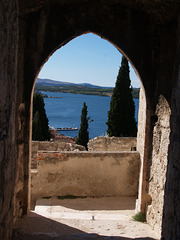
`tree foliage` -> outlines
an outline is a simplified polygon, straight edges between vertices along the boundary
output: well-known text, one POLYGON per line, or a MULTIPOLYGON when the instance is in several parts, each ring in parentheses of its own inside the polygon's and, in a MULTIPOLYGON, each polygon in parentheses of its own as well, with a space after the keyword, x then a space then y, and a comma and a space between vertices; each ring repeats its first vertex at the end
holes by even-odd
POLYGON ((87 106, 85 102, 84 102, 81 114, 81 122, 79 131, 77 140, 76 141, 77 144, 85 146, 87 150, 87 144, 89 140, 88 124, 87 111, 88 113, 87 108, 87 106))
MULTIPOLYGON (((46 85, 36 84, 35 86, 35 90, 39 91, 52 92, 61 92, 68 93, 81 94, 90 95, 107 96, 112 96, 113 88, 102 87, 98 88, 94 88, 86 86, 79 85, 57 86, 46 85)), ((134 88, 132 92, 133 98, 139 98, 139 88, 135 89, 134 88)))
POLYGON ((108 113, 108 119, 107 123, 108 127, 107 132, 109 136, 124 137, 135 137, 137 134, 137 127, 135 119, 135 107, 134 102, 132 96, 132 90, 131 83, 129 75, 129 67, 127 59, 123 56, 122 58, 121 67, 120 67, 116 82, 115 89, 114 87, 112 98, 111 97, 110 109, 108 113))
POLYGON ((32 139, 35 140, 41 141, 46 140, 50 140, 50 135, 48 123, 48 119, 46 115, 45 108, 44 100, 41 94, 37 92, 33 94, 33 113, 32 130, 32 139))

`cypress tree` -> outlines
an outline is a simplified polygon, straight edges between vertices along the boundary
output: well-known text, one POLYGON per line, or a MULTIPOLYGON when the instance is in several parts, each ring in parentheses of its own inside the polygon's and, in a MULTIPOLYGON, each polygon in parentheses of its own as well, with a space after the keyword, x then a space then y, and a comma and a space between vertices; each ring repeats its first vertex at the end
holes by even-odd
POLYGON ((33 94, 33 120, 32 139, 35 140, 42 140, 40 141, 46 140, 50 140, 50 135, 48 123, 48 119, 46 115, 44 100, 41 94, 37 92, 33 94), (40 132, 41 130, 41 135, 40 133, 36 133, 36 131, 40 132), (38 135, 38 138, 42 138, 41 139, 37 139, 37 137, 38 135), (38 124, 39 130, 37 127, 38 124), (38 111, 38 115, 37 113, 38 111))
POLYGON ((132 92, 131 81, 129 75, 129 67, 127 59, 123 56, 122 58, 121 65, 117 78, 115 87, 113 90, 112 99, 111 97, 110 109, 108 113, 108 119, 107 123, 106 123, 108 127, 107 132, 110 137, 112 136, 121 137, 135 137, 137 134, 137 127, 135 119, 135 107, 134 102, 132 96, 132 92))
POLYGON ((40 112, 36 111, 33 118, 32 127, 32 139, 35 140, 41 141, 43 140, 43 136, 42 131, 40 118, 39 113, 40 112))
POLYGON ((87 111, 87 106, 85 102, 84 102, 81 114, 81 122, 79 131, 77 140, 76 141, 77 144, 85 146, 87 150, 87 144, 89 140, 88 124, 87 111))

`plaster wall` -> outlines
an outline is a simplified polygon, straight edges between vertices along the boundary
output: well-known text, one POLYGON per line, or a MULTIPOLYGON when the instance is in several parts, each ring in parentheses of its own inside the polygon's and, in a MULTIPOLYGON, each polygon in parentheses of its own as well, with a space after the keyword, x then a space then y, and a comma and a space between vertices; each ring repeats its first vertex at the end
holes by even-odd
POLYGON ((88 144, 88 150, 91 151, 132 151, 136 150, 137 139, 133 137, 97 137, 95 138, 90 140, 88 144))
POLYGON ((32 201, 40 197, 59 195, 89 196, 91 197, 114 196, 136 196, 138 187, 139 167, 140 161, 138 152, 54 152, 38 151, 38 166, 37 171, 32 171, 31 192, 32 201))
POLYGON ((36 169, 37 167, 37 161, 38 151, 42 150, 47 151, 86 151, 85 147, 80 145, 68 143, 62 142, 57 142, 39 141, 32 141, 31 144, 31 169, 36 169))

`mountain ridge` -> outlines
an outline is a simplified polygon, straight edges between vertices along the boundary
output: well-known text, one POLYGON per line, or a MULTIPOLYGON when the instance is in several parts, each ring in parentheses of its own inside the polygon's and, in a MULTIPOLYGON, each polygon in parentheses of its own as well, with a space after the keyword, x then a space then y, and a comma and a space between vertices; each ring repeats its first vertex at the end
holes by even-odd
POLYGON ((36 84, 47 86, 72 86, 70 85, 77 86, 83 86, 93 88, 99 88, 108 89, 113 87, 106 87, 95 85, 88 83, 81 83, 77 84, 63 81, 59 81, 50 79, 45 79, 37 78, 36 84))

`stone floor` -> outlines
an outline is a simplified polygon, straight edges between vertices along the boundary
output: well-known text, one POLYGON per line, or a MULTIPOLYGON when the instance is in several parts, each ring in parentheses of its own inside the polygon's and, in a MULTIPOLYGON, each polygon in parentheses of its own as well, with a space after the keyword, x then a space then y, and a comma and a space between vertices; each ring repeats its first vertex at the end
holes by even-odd
POLYGON ((27 216, 17 222, 13 234, 13 240, 71 240, 94 239, 128 240, 132 239, 153 240, 159 240, 160 238, 157 233, 150 228, 147 224, 133 221, 132 217, 134 214, 135 199, 131 198, 118 198, 106 197, 102 198, 68 199, 60 200, 55 197, 48 199, 39 199, 36 204, 36 208, 27 216))

